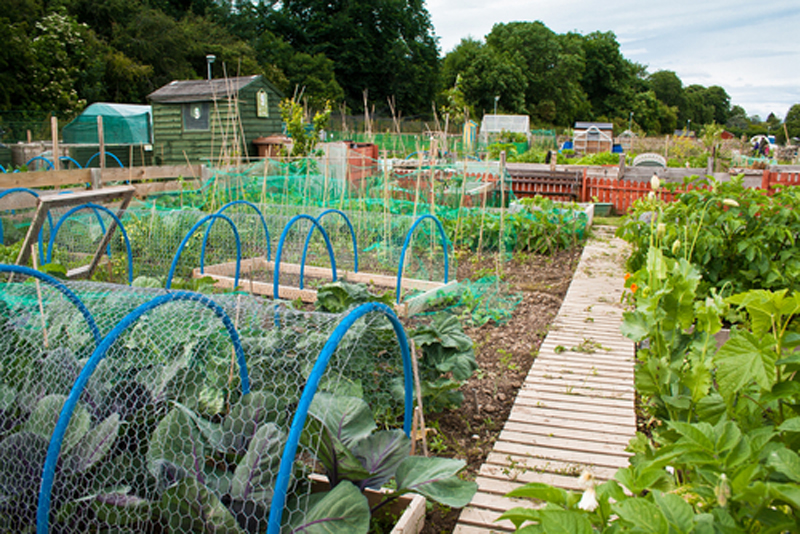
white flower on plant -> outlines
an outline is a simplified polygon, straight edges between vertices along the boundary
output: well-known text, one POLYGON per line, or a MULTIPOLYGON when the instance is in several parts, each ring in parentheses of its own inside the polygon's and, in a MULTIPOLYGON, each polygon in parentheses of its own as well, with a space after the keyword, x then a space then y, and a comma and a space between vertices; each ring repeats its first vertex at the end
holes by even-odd
POLYGON ((598 504, 594 484, 588 488, 588 489, 584 491, 583 495, 579 502, 577 506, 579 509, 584 510, 589 512, 593 511, 597 508, 598 504))
POLYGON ((727 198, 722 201, 723 205, 734 207, 739 207, 739 203, 735 200, 733 199, 727 198))
POLYGON ((681 245, 681 240, 677 239, 673 242, 671 251, 673 255, 676 255, 680 249, 681 245))
POLYGON ((648 199, 652 200, 655 199, 655 193, 654 191, 650 191, 648 194, 648 199))
POLYGON ((665 469, 670 475, 674 475, 675 471, 674 467, 669 465, 665 467, 665 469))
POLYGON ((658 223, 657 228, 657 236, 659 239, 664 237, 666 231, 666 227, 665 223, 658 223))
POLYGON ((652 191, 657 191, 660 187, 660 181, 659 177, 655 174, 651 177, 650 183, 652 191))
POLYGON ((583 471, 578 480, 579 483, 585 490, 577 506, 579 509, 591 512, 597 508, 598 502, 596 497, 594 475, 589 471, 583 471))

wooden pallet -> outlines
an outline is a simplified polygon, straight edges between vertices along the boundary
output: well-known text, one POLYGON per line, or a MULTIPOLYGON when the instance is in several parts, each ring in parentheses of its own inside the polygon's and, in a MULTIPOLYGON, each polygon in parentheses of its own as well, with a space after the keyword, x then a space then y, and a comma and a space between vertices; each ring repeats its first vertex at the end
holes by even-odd
POLYGON ((516 506, 535 507, 542 503, 504 497, 510 491, 530 482, 542 482, 576 492, 583 491, 578 479, 582 472, 590 470, 598 481, 611 479, 617 469, 628 465, 627 443, 635 435, 636 423, 634 408, 634 344, 619 333, 622 317, 620 298, 623 290, 622 241, 606 239, 602 242, 590 241, 585 248, 575 275, 559 312, 520 391, 504 428, 477 477, 479 488, 471 503, 463 509, 454 532, 461 534, 515 531, 510 521, 497 521, 502 513, 516 506), (609 247, 614 247, 621 253, 609 255, 609 247))
MULTIPOLYGON (((454 281, 447 283, 407 278, 403 278, 401 283, 402 290, 419 290, 424 292, 395 306, 399 316, 410 316, 423 311, 430 302, 440 299, 458 290, 458 283, 454 281)), ((275 263, 262 258, 252 258, 241 261, 239 287, 249 293, 274 297, 274 284, 270 282, 256 281, 249 274, 256 272, 274 272, 275 263)), ((234 288, 236 262, 229 262, 206 266, 201 274, 199 267, 193 270, 193 278, 208 276, 216 280, 215 287, 229 290, 234 288)), ((389 289, 397 289, 397 277, 371 273, 337 270, 337 279, 350 282, 363 283, 389 289)), ((286 300, 300 300, 311 303, 317 300, 317 290, 301 288, 279 284, 277 297, 286 300)), ((333 278, 333 269, 306 265, 303 272, 306 277, 330 282, 333 278)), ((300 264, 281 262, 279 271, 285 274, 300 275, 300 264)))

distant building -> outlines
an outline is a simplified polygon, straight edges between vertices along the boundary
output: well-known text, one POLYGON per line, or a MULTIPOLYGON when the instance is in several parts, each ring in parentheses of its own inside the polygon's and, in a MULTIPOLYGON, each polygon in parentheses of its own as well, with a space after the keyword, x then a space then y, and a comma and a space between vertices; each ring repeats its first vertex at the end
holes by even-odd
POLYGON ((283 94, 261 75, 210 80, 173 81, 147 96, 153 109, 154 163, 162 165, 177 165, 186 164, 187 160, 193 164, 210 161, 215 164, 231 164, 258 154, 253 142, 257 138, 281 133, 283 127, 278 105, 283 94))
POLYGON ((588 153, 611 152, 613 147, 613 124, 609 123, 593 122, 576 122, 574 126, 573 143, 573 148, 576 153, 586 154, 588 153))
POLYGON ((479 134, 481 143, 486 144, 493 138, 505 133, 514 133, 523 134, 527 140, 530 135, 530 117, 526 115, 484 115, 481 124, 479 134))

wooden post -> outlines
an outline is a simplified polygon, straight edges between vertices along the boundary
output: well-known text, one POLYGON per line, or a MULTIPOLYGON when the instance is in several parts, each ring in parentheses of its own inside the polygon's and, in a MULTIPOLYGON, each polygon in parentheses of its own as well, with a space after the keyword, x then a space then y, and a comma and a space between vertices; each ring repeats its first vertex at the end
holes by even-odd
POLYGON ((764 169, 762 175, 762 181, 761 188, 769 194, 770 188, 770 173, 769 169, 764 169))
MULTIPOLYGON (((587 170, 588 169, 584 168, 583 173, 581 187, 581 191, 580 202, 587 202, 590 200, 586 193, 587 189, 587 170)), ((624 156, 620 159, 622 159, 624 165, 624 156)))
POLYGON ((54 170, 56 171, 60 170, 59 159, 58 127, 58 121, 56 116, 51 116, 51 125, 52 145, 52 149, 54 170))
POLYGON ((32 135, 31 130, 27 129, 26 134, 27 144, 31 144, 32 142, 32 135))
POLYGON ((103 120, 102 115, 97 115, 97 125, 98 133, 99 149, 100 167, 101 171, 105 169, 105 146, 104 139, 103 120))
MULTIPOLYGON (((626 155, 624 154, 620 154, 619 159, 619 164, 618 175, 617 177, 620 181, 624 176, 624 175, 626 168, 626 155)), ((585 177, 585 172, 584 175, 585 177)))

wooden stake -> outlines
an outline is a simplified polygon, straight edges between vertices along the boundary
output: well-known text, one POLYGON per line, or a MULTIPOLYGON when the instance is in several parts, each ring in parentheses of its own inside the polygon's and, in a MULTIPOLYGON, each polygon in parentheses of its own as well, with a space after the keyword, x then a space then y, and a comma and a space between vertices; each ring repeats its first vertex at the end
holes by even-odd
POLYGON ((416 410, 418 410, 419 426, 419 431, 422 437, 423 456, 428 456, 427 437, 427 432, 425 424, 421 387, 418 363, 414 341, 409 339, 409 343, 411 350, 412 366, 414 377, 417 402, 416 410))
POLYGON ((497 281, 499 282, 502 276, 502 256, 504 252, 503 242, 504 222, 504 217, 505 211, 504 207, 505 197, 505 184, 504 177, 506 169, 506 153, 503 149, 500 154, 500 184, 501 194, 500 219, 498 247, 496 266, 496 271, 497 281))
POLYGON ((57 117, 51 115, 51 125, 52 145, 52 149, 54 170, 56 171, 60 170, 59 152, 58 127, 58 122, 57 117))
MULTIPOLYGON (((35 278, 36 291, 42 326, 43 336, 43 340, 45 349, 49 348, 48 334, 45 316, 44 313, 42 296, 40 282, 38 278, 35 278)), ((34 269, 38 271, 38 258, 35 245, 31 245, 31 256, 34 269)))

